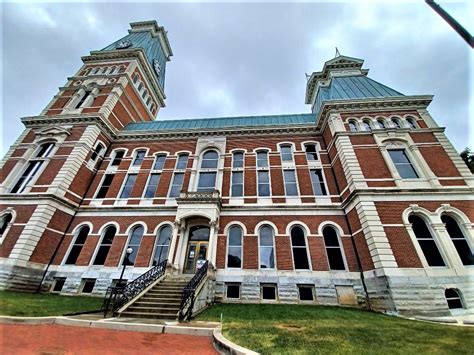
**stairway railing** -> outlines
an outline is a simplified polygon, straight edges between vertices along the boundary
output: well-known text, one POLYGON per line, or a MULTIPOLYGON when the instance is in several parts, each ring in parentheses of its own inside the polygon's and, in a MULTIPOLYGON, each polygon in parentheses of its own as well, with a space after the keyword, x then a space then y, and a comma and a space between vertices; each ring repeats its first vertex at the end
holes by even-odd
POLYGON ((167 264, 167 260, 164 260, 131 282, 124 286, 112 287, 108 287, 102 307, 105 318, 109 311, 115 312, 139 294, 152 283, 165 274, 167 264))
POLYGON ((193 277, 183 290, 182 295, 181 301, 180 310, 178 314, 178 318, 180 321, 187 320, 191 318, 195 300, 195 293, 205 278, 207 274, 209 263, 207 260, 197 271, 193 277))

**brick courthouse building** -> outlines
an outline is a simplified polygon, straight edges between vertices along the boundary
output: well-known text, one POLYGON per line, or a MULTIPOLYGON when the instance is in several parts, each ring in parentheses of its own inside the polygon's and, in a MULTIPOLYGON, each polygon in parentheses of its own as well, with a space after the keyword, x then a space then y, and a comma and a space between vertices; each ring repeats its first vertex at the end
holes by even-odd
POLYGON ((474 178, 427 109, 433 97, 428 95, 407 96, 369 78, 362 60, 341 55, 324 63, 323 70, 308 77, 305 99, 312 113, 284 115, 215 118, 159 121, 154 119, 165 101, 164 84, 166 66, 172 54, 165 30, 154 21, 132 23, 128 35, 105 48, 82 58, 84 65, 73 75, 38 116, 22 118, 25 129, 2 161, 0 287, 35 291, 42 279, 42 289, 55 292, 101 294, 119 279, 126 248, 134 249, 124 276, 130 281, 167 258, 169 274, 193 274, 204 259, 216 267, 213 299, 224 302, 270 302, 340 304, 404 313, 448 314, 474 308, 473 258, 474 178))

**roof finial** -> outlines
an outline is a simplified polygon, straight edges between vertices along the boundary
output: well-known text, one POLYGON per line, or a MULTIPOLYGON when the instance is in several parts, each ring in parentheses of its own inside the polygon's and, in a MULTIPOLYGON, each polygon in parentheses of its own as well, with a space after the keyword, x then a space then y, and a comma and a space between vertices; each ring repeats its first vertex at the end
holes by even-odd
POLYGON ((310 77, 310 75, 309 74, 305 72, 306 80, 308 81, 310 77))
POLYGON ((335 58, 341 55, 340 54, 340 53, 337 47, 335 47, 336 51, 335 56, 335 58))

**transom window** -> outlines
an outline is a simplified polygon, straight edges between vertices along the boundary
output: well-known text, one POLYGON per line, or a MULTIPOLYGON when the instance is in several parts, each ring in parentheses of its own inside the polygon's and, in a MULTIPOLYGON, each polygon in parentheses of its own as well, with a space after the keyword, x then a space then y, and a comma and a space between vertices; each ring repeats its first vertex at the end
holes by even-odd
POLYGON ((154 251, 153 262, 153 266, 157 265, 168 258, 169 247, 172 236, 172 228, 168 225, 161 227, 156 238, 154 251))
POLYGON ((45 143, 40 146, 35 155, 28 163, 24 171, 12 189, 10 193, 20 193, 24 191, 26 187, 33 179, 37 174, 40 169, 50 155, 54 147, 54 143, 45 143))
POLYGON ((188 154, 184 153, 183 154, 179 154, 178 157, 176 164, 176 169, 181 169, 179 170, 186 169, 188 160, 188 154))
POLYGON ((323 228, 323 236, 330 268, 332 270, 346 270, 345 266, 341 248, 338 236, 336 231, 333 227, 327 226, 323 228))
MULTIPOLYGON (((144 227, 140 225, 135 227, 134 227, 131 232, 128 244, 125 250, 129 248, 133 248, 133 252, 129 255, 129 259, 130 265, 134 265, 140 246, 143 237, 144 231, 144 227)), ((125 258, 126 260, 125 256, 121 264, 124 265, 125 263, 125 258)))
POLYGON ((134 160, 132 164, 134 166, 140 166, 145 158, 146 152, 145 150, 139 150, 137 151, 136 151, 134 160))
POLYGON ((156 170, 162 170, 164 166, 166 158, 166 155, 164 154, 158 154, 160 155, 156 155, 154 164, 153 169, 156 170))
POLYGON ((104 265, 105 262, 109 252, 112 245, 112 243, 116 233, 116 227, 114 226, 108 226, 105 230, 100 244, 96 255, 93 262, 93 265, 104 265))
POLYGON ((217 152, 213 150, 211 150, 204 153, 203 156, 201 164, 201 168, 210 169, 216 169, 218 165, 218 160, 219 156, 217 152))
POLYGON ((281 145, 280 148, 281 157, 282 161, 291 161, 293 160, 293 156, 292 147, 291 145, 281 145))
POLYGON ((240 226, 230 226, 228 234, 228 241, 227 264, 227 268, 242 268, 242 230, 240 226))
POLYGON ((309 264, 307 248, 305 234, 303 230, 300 226, 296 226, 291 229, 291 241, 293 256, 294 265, 295 269, 309 269, 309 264))
POLYGON ((260 247, 259 247, 260 269, 274 269, 275 267, 274 242, 273 229, 266 225, 260 228, 259 233, 259 243, 260 247))
POLYGON ((418 174, 417 174, 404 149, 390 149, 388 151, 391 158, 401 178, 419 178, 418 174))
POLYGON ((66 265, 72 265, 76 264, 78 258, 83 247, 90 232, 90 228, 88 225, 84 225, 86 226, 81 227, 78 232, 77 234, 73 245, 65 262, 66 265))
POLYGON ((318 156, 316 146, 315 144, 306 144, 305 146, 306 156, 308 161, 316 161, 318 160, 318 156))
POLYGON ((466 238, 459 225, 455 219, 448 215, 442 215, 441 218, 450 237, 461 260, 464 265, 474 265, 474 256, 472 251, 466 238))
POLYGON ((445 262, 438 248, 437 244, 424 220, 421 217, 411 214, 408 219, 409 223, 411 223, 413 231, 418 242, 420 246, 426 260, 429 266, 437 266, 439 267, 446 266, 445 262))

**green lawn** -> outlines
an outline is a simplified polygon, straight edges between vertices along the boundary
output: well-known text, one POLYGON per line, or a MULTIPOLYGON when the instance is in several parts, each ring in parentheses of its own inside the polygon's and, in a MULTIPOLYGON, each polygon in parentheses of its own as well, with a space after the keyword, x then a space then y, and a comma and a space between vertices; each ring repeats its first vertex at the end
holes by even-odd
POLYGON ((62 296, 54 294, 35 294, 15 292, 5 291, 0 291, 0 314, 11 316, 50 316, 61 315, 68 313, 100 309, 102 302, 102 298, 78 296, 62 296))
POLYGON ((218 321, 223 313, 223 333, 227 338, 240 345, 264 354, 404 354, 473 354, 474 344, 474 328, 443 325, 408 320, 386 315, 348 308, 298 305, 240 305, 218 304, 198 316, 197 320, 218 321))

